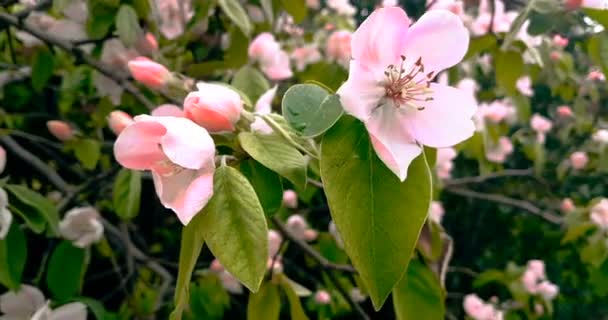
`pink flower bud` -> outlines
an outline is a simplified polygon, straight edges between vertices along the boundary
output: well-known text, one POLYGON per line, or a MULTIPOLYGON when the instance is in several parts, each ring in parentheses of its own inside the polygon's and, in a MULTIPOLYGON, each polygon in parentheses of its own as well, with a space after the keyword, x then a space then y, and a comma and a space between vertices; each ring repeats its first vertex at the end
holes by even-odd
POLYGON ((552 122, 548 119, 540 115, 536 114, 534 114, 531 119, 531 125, 532 129, 538 133, 542 133, 544 134, 551 130, 552 126, 552 122))
POLYGON ((330 60, 334 60, 340 62, 344 64, 348 63, 351 55, 351 44, 352 34, 350 31, 340 30, 332 33, 328 38, 326 46, 326 54, 330 60))
POLYGON ((277 254, 279 252, 281 243, 282 243, 282 237, 279 233, 274 230, 269 230, 268 233, 268 245, 269 257, 271 258, 277 254))
POLYGON ((592 207, 590 217, 591 221, 595 224, 601 229, 608 230, 608 199, 604 199, 600 200, 597 204, 592 207))
POLYGON ((223 266, 219 261, 220 260, 214 259, 211 263, 209 269, 214 272, 219 272, 217 273, 224 271, 224 267, 223 266))
POLYGON ((6 166, 7 158, 5 149, 1 146, 0 147, 0 174, 3 172, 6 166))
POLYGON ((569 42, 569 40, 568 39, 561 36, 561 35, 558 34, 553 37, 553 44, 559 47, 563 48, 567 46, 569 42))
POLYGON ((564 7, 568 10, 575 10, 580 8, 583 2, 583 0, 565 0, 564 3, 564 7))
POLYGON ((327 291, 323 290, 318 290, 315 294, 314 298, 315 302, 321 305, 328 305, 331 301, 331 297, 329 293, 327 291))
POLYGON ((273 35, 267 32, 258 35, 250 44, 248 49, 248 53, 249 57, 255 60, 261 60, 266 56, 275 52, 280 51, 280 45, 275 39, 273 35))
POLYGON ((569 118, 573 116, 573 113, 570 107, 565 105, 563 106, 559 106, 557 109, 557 115, 563 118, 569 118))
POLYGON ((133 77, 139 82, 151 88, 158 89, 163 88, 171 78, 171 73, 166 67, 156 62, 145 57, 140 56, 128 62, 128 67, 133 77))
POLYGON ((171 104, 163 104, 152 110, 151 114, 152 116, 161 117, 165 117, 169 116, 174 117, 185 117, 184 112, 181 108, 175 105, 171 104))
POLYGON ((70 140, 74 137, 75 133, 69 124, 63 121, 57 120, 51 120, 46 123, 48 129, 51 134, 61 141, 66 141, 70 140))
POLYGON ((537 292, 537 286, 539 278, 537 276, 532 270, 527 269, 523 274, 521 278, 521 281, 526 291, 527 292, 531 294, 536 294, 537 292))
POLYGON ((298 207, 298 197, 296 192, 292 190, 285 190, 283 194, 283 205, 287 208, 294 209, 298 207))
POLYGON ((589 160, 587 155, 586 153, 581 151, 578 151, 573 153, 570 157, 570 161, 572 168, 577 169, 583 169, 587 164, 589 160))
POLYGON ((184 102, 184 108, 185 116, 206 129, 211 132, 234 131, 234 126, 239 119, 243 107, 243 103, 239 94, 233 90, 223 85, 199 82, 197 85, 198 90, 188 94, 184 102))
POLYGON ((121 111, 114 111, 109 114, 107 119, 109 128, 118 136, 123 130, 125 128, 134 122, 133 118, 125 112, 121 111))
POLYGON ((434 222, 438 224, 440 224, 445 213, 445 211, 440 201, 432 201, 429 213, 429 219, 434 222))
POLYGON ((536 276, 540 278, 544 278, 546 277, 545 270, 545 265, 543 261, 542 260, 538 260, 534 259, 536 260, 529 260, 527 264, 527 268, 533 272, 536 276))
POLYGON ((595 70, 593 70, 589 72, 587 76, 587 79, 593 81, 603 81, 605 80, 605 76, 601 71, 595 70))
POLYGON ((548 300, 553 300, 557 295, 559 291, 559 287, 556 285, 548 281, 542 281, 538 286, 538 293, 543 297, 548 300))
POLYGON ((302 216, 298 214, 294 214, 289 217, 286 222, 286 227, 293 235, 295 237, 299 239, 304 240, 305 238, 305 233, 308 228, 308 224, 302 216))
POLYGON ((318 235, 318 233, 316 230, 312 229, 306 229, 304 233, 304 238, 307 242, 311 242, 317 239, 318 235))
POLYGON ((557 51, 552 51, 550 54, 550 59, 554 61, 559 61, 561 58, 561 53, 557 51))
POLYGON ((149 55, 157 51, 158 49, 158 43, 154 35, 149 32, 148 32, 139 38, 135 44, 135 48, 141 53, 149 55))
POLYGON ((572 199, 568 198, 564 198, 561 203, 560 208, 562 212, 567 213, 573 212, 576 208, 574 203, 572 199))
POLYGON ((320 7, 320 1, 318 0, 306 0, 306 5, 308 8, 315 9, 319 9, 320 7))

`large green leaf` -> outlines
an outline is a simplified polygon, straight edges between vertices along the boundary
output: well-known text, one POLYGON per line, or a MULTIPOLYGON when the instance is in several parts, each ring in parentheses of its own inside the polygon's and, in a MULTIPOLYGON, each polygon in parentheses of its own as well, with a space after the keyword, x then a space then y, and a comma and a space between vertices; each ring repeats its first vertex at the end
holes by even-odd
POLYGON ((252 31, 252 27, 251 23, 247 14, 241 5, 238 0, 218 0, 218 3, 224 12, 232 21, 246 36, 250 36, 252 31))
POLYGON ((413 161, 408 170, 408 177, 403 183, 388 169, 376 155, 371 145, 368 134, 363 123, 347 115, 331 129, 324 136, 321 149, 321 174, 332 217, 344 241, 345 249, 359 273, 376 309, 380 308, 394 287, 404 274, 428 212, 431 199, 431 176, 423 155, 413 161))
POLYGON ((57 301, 65 301, 77 295, 80 291, 82 286, 84 274, 86 270, 85 257, 85 250, 75 247, 69 241, 62 241, 55 249, 50 258, 46 278, 46 282, 50 292, 57 301))
POLYGON ((264 135, 255 133, 243 132, 238 135, 238 139, 243 149, 252 157, 266 167, 276 172, 289 180, 296 185, 300 186, 304 186, 306 182, 306 161, 303 155, 294 147, 290 145, 281 137, 273 134, 269 135, 264 135))
POLYGON ((40 233, 45 230, 45 226, 48 222, 48 229, 51 235, 58 235, 59 216, 56 208, 52 202, 38 193, 31 190, 24 186, 18 185, 6 185, 5 188, 11 196, 9 203, 12 212, 18 214, 23 218, 30 229, 36 233, 40 233))
POLYGON ((47 83, 51 77, 53 73, 54 69, 54 55, 47 50, 41 50, 36 53, 33 64, 32 69, 32 76, 31 80, 32 82, 32 86, 35 91, 41 91, 45 88, 47 83))
POLYGON ((190 299, 189 292, 191 276, 204 243, 204 239, 201 230, 202 218, 203 214, 199 213, 192 219, 188 225, 183 228, 180 251, 178 275, 174 298, 175 308, 170 317, 171 320, 181 320, 183 312, 188 306, 190 299))
POLYGON ((260 96, 268 90, 270 89, 269 83, 263 75, 259 71, 254 68, 250 66, 245 66, 240 69, 237 72, 234 76, 231 82, 231 85, 247 95, 249 99, 253 102, 257 101, 260 96))
POLYGON ((402 320, 416 319, 417 320, 427 320, 444 319, 445 312, 444 301, 444 294, 440 284, 439 280, 431 270, 418 260, 414 260, 410 262, 406 275, 403 278, 393 290, 393 303, 397 319, 402 320))
POLYGON ((99 160, 101 156, 101 145, 99 141, 94 139, 86 138, 81 139, 74 139, 69 142, 68 146, 73 149, 76 157, 81 163, 83 167, 90 170, 95 169, 99 160))
POLYGON ((117 214, 121 218, 125 220, 129 220, 137 216, 140 207, 141 185, 141 172, 133 170, 122 169, 118 174, 114 183, 113 194, 113 204, 117 214))
POLYGON ((279 281, 281 287, 287 297, 289 303, 291 319, 294 320, 307 320, 309 319, 303 309, 300 299, 297 294, 289 280, 284 274, 278 274, 277 277, 279 281))
POLYGON ((214 195, 207 205, 199 215, 201 216, 200 230, 210 250, 226 269, 248 288, 253 292, 257 291, 265 273, 268 255, 267 227, 263 209, 252 186, 238 170, 227 166, 220 166, 214 174, 214 195))
POLYGON ((267 216, 272 215, 278 211, 281 206, 283 190, 280 176, 276 173, 260 164, 260 163, 252 159, 247 159, 249 160, 242 161, 240 167, 241 172, 248 178, 254 189, 267 216))
POLYGON ((516 81, 523 75, 524 69, 524 62, 520 53, 513 51, 498 51, 495 56, 495 72, 497 84, 503 88, 508 94, 513 95, 517 94, 516 81))
POLYGON ((139 24, 137 13, 133 7, 127 4, 122 4, 119 9, 116 18, 116 27, 119 37, 123 43, 127 46, 133 46, 137 40, 143 33, 143 32, 139 24))
POLYGON ((250 294, 247 309, 247 320, 278 320, 279 318, 281 304, 280 303, 280 297, 278 287, 277 285, 271 282, 265 282, 257 293, 250 294))
POLYGON ((321 87, 313 84, 297 84, 288 89, 283 98, 282 103, 282 112, 284 117, 291 127, 305 137, 313 137, 322 134, 338 121, 343 111, 338 95, 332 95, 321 87))
POLYGON ((27 246, 24 232, 22 231, 17 223, 13 223, 6 237, 0 241, 0 284, 12 290, 16 290, 20 286, 23 272, 27 258, 27 246))

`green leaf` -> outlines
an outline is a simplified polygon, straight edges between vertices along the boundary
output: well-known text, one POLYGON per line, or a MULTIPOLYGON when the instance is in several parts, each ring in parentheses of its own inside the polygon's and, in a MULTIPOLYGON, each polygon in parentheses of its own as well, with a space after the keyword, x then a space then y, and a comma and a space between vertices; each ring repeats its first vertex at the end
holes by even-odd
POLYGON ((252 186, 238 170, 227 166, 222 166, 216 169, 214 176, 214 195, 199 215, 202 216, 199 232, 201 232, 210 250, 226 269, 242 283, 253 292, 257 291, 264 276, 266 269, 268 254, 267 226, 263 210, 252 186))
POLYGON ((302 22, 306 18, 307 12, 307 8, 305 0, 281 0, 281 3, 284 9, 288 14, 292 16, 296 24, 302 22))
POLYGON ((418 260, 413 260, 410 263, 406 274, 393 291, 393 304, 397 320, 404 320, 412 319, 423 320, 427 320, 444 319, 445 314, 444 299, 444 294, 439 281, 435 274, 426 266, 418 260))
POLYGON ((376 311, 380 308, 394 287, 402 277, 405 272, 429 209, 431 198, 431 175, 423 155, 413 161, 409 168, 408 178, 402 182, 388 169, 376 155, 370 142, 368 134, 363 124, 350 116, 345 116, 331 129, 325 135, 322 141, 321 174, 332 217, 343 239, 346 251, 350 257, 369 293, 376 311))
POLYGON ((86 138, 81 139, 76 139, 72 141, 70 145, 73 149, 76 157, 81 163, 85 169, 89 169, 90 170, 95 169, 101 155, 101 145, 99 141, 92 139, 86 138))
POLYGON ((279 175, 271 170, 265 167, 253 159, 249 159, 241 162, 240 167, 241 172, 245 175, 254 188, 266 215, 270 216, 277 212, 281 208, 283 189, 281 179, 279 175))
POLYGON ((117 176, 115 181, 113 191, 113 204, 117 214, 122 220, 129 220, 135 218, 139 212, 140 207, 141 187, 141 172, 133 170, 122 169, 117 176))
POLYGON ((84 297, 80 297, 75 299, 74 300, 74 301, 78 301, 84 303, 88 308, 97 320, 106 320, 111 319, 109 314, 105 309, 102 303, 99 301, 89 298, 84 297))
POLYGON ((199 278, 196 283, 192 283, 190 287, 191 294, 190 297, 190 305, 191 317, 188 319, 218 319, 216 320, 224 319, 225 310, 230 308, 230 295, 223 286, 218 274, 208 272, 203 275, 205 276, 199 278))
POLYGON ((524 62, 520 53, 513 51, 498 51, 495 56, 495 72, 497 84, 503 88, 509 95, 517 95, 516 82, 522 75, 524 71, 524 62))
POLYGON ((69 241, 63 241, 56 247, 51 256, 49 261, 46 278, 46 282, 49 290, 56 301, 65 301, 75 296, 80 292, 83 282, 83 277, 86 270, 85 257, 85 250, 73 246, 69 241))
POLYGON ((170 316, 170 320, 181 320, 183 312, 189 305, 190 297, 189 292, 191 277, 204 243, 204 239, 201 230, 202 219, 203 214, 199 213, 192 219, 188 225, 183 228, 182 233, 179 261, 178 277, 176 282, 176 286, 174 298, 175 308, 170 316))
POLYGON ((241 5, 237 0, 218 0, 218 4, 224 12, 241 31, 248 37, 251 35, 252 30, 252 26, 247 14, 241 5))
POLYGON ((583 11, 586 15, 606 28, 608 28, 608 10, 595 9, 589 8, 583 8, 583 11))
POLYGON ((247 309, 247 320, 270 320, 279 319, 280 309, 281 305, 280 301, 280 297, 277 285, 276 285, 271 282, 264 282, 257 293, 250 294, 247 309))
POLYGON ((298 75, 302 82, 306 82, 311 81, 319 82, 335 91, 339 88, 342 83, 347 79, 348 74, 346 70, 340 65, 336 63, 320 62, 313 64, 309 65, 303 72, 298 75))
POLYGON ((0 284, 12 290, 17 290, 20 286, 23 273, 27 258, 27 245, 24 233, 20 228, 18 224, 13 222, 6 237, 0 241, 0 284))
POLYGON ((260 0, 260 3, 263 10, 267 18, 270 25, 273 25, 274 15, 273 13, 272 0, 260 0))
POLYGON ((43 90, 52 76, 54 69, 54 55, 47 50, 42 50, 37 52, 34 58, 31 75, 32 86, 35 91, 39 92, 43 90))
POLYGON ((303 308, 299 297, 295 291, 290 280, 283 274, 278 274, 277 277, 279 279, 279 283, 282 289, 285 293, 287 297, 290 307, 290 314, 292 320, 307 320, 309 319, 305 313, 303 308))
POLYGON ((242 132, 238 135, 238 139, 243 149, 252 157, 266 167, 276 172, 290 181, 295 185, 302 186, 306 185, 306 161, 303 155, 294 147, 286 143, 284 139, 276 135, 264 135, 246 132, 242 132))
POLYGON ((89 1, 89 12, 94 12, 94 15, 89 15, 86 26, 87 32, 89 36, 93 39, 100 39, 106 36, 111 28, 115 23, 116 9, 102 2, 98 1, 89 1))
POLYGON ((519 32, 522 27, 527 19, 529 14, 532 12, 532 9, 537 1, 538 0, 530 0, 526 6, 515 19, 511 25, 511 27, 509 31, 504 38, 503 42, 501 46, 501 50, 504 51, 508 50, 515 39, 516 39, 519 32))
POLYGON ((139 24, 137 13, 131 6, 127 4, 122 4, 119 9, 116 18, 116 27, 119 37, 124 44, 128 47, 132 47, 138 39, 143 33, 143 31, 139 24))
POLYGON ((487 34, 479 37, 471 38, 468 50, 463 60, 467 59, 480 53, 488 50, 496 46, 497 41, 495 36, 491 34, 487 34))
POLYGON ((12 212, 19 214, 23 218, 30 229, 36 233, 41 233, 45 228, 47 222, 49 227, 48 229, 51 235, 58 235, 59 216, 56 208, 52 202, 38 193, 31 190, 26 187, 19 185, 6 185, 5 188, 12 196, 9 202, 12 212))
POLYGON ((266 79, 259 71, 254 68, 250 66, 245 66, 240 69, 237 72, 234 76, 231 82, 231 85, 247 95, 249 99, 253 102, 257 101, 261 95, 270 89, 270 85, 266 79))
POLYGON ((578 224, 574 226, 569 227, 566 233, 562 239, 560 244, 564 244, 575 241, 584 235, 589 231, 595 228, 594 224, 590 222, 583 222, 585 223, 578 224))
POLYGON ((331 95, 324 89, 319 86, 311 84, 297 84, 288 89, 283 98, 282 103, 282 112, 285 118, 291 127, 305 137, 312 137, 317 136, 325 132, 335 124, 343 113, 343 109, 340 102, 339 96, 335 94, 331 95))

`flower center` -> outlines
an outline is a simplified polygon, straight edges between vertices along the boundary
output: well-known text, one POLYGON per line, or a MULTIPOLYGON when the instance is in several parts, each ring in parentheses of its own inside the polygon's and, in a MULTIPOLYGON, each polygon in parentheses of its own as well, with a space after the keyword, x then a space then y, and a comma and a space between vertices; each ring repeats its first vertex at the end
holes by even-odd
MULTIPOLYGON (((155 172, 160 175, 164 177, 169 177, 177 174, 187 169, 183 167, 176 164, 171 161, 165 156, 165 159, 157 161, 152 169, 155 172)), ((158 145, 162 152, 162 150, 163 150, 161 145, 158 145)))
POLYGON ((433 100, 431 96, 432 92, 430 88, 430 83, 434 76, 434 72, 424 73, 424 66, 420 57, 414 64, 407 68, 405 63, 406 57, 402 55, 399 67, 393 65, 389 65, 384 73, 386 77, 385 88, 386 96, 393 100, 394 104, 397 108, 402 107, 406 107, 413 110, 424 110, 425 107, 420 103, 433 100))

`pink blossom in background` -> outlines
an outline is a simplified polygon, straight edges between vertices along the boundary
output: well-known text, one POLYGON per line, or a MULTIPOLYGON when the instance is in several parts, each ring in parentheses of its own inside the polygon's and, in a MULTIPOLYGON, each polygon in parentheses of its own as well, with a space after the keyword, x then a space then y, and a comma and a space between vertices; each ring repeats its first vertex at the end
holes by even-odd
POLYGON ((315 63, 321 60, 322 56, 318 49, 313 45, 308 45, 300 47, 293 50, 291 54, 291 58, 295 61, 296 70, 303 71, 307 65, 315 63))
POLYGON ((530 270, 535 275, 539 278, 546 278, 545 267, 545 263, 541 260, 534 259, 528 261, 527 266, 528 270, 530 270))
POLYGON ((5 149, 1 146, 0 147, 0 174, 3 172, 6 166, 7 161, 7 157, 5 149))
POLYGON ((558 295, 559 291, 559 287, 556 285, 548 281, 542 281, 542 282, 538 284, 538 289, 537 287, 538 292, 544 299, 548 300, 552 300, 558 295))
POLYGON ((548 300, 552 300, 557 296, 559 289, 557 286, 546 279, 545 264, 542 260, 529 260, 525 270, 522 275, 521 280, 525 290, 529 293, 533 295, 537 294, 548 300))
POLYGON ((559 61, 562 57, 562 53, 557 51, 552 51, 550 54, 550 59, 554 61, 559 61))
POLYGON ((569 42, 568 38, 562 37, 561 35, 557 34, 553 37, 553 44, 557 46, 558 47, 563 48, 567 46, 569 42))
MULTIPOLYGON (((264 93, 260 97, 256 103, 254 110, 257 115, 266 115, 272 113, 272 101, 273 101, 277 91, 277 87, 276 85, 264 93)), ((260 117, 256 117, 254 121, 250 126, 251 130, 263 134, 271 134, 273 131, 271 127, 267 124, 265 120, 261 119, 260 117)))
POLYGON ((140 56, 128 62, 128 67, 131 74, 135 79, 137 81, 153 89, 162 89, 172 77, 171 72, 164 66, 146 57, 140 56))
POLYGON ((480 298, 474 294, 469 294, 464 297, 463 303, 463 307, 467 315, 476 320, 502 320, 503 316, 502 311, 497 310, 492 304, 486 303, 480 298))
POLYGON ((314 298, 315 302, 321 305, 328 305, 331 301, 331 297, 329 293, 327 291, 323 290, 318 290, 315 294, 314 298))
POLYGON ((185 117, 185 114, 183 109, 175 105, 171 104, 164 104, 157 107, 153 110, 151 111, 151 115, 157 117, 167 116, 176 117, 185 117))
POLYGON ((530 97, 533 95, 532 85, 531 80, 529 76, 524 76, 519 78, 516 82, 516 87, 517 89, 522 95, 530 97))
POLYGON ((273 35, 267 32, 258 35, 250 44, 248 48, 248 53, 249 57, 255 60, 263 60, 264 56, 275 52, 280 50, 280 45, 275 39, 273 35))
POLYGON ((344 30, 339 30, 334 32, 328 37, 326 45, 326 55, 330 61, 336 61, 346 66, 347 66, 349 61, 351 57, 351 46, 352 32, 344 30))
POLYGON ((604 230, 608 230, 608 199, 602 199, 596 204, 591 208, 590 219, 595 224, 600 228, 604 230))
POLYGON ((509 31, 513 22, 519 13, 512 11, 505 12, 505 6, 502 0, 495 1, 494 16, 493 24, 491 27, 490 25, 492 21, 492 15, 491 8, 487 0, 481 0, 479 6, 479 13, 476 19, 472 22, 471 27, 472 32, 476 35, 482 35, 487 33, 491 29, 495 33, 500 33, 509 31))
POLYGON ((597 70, 593 70, 589 72, 587 76, 587 79, 593 81, 603 81, 605 80, 605 76, 601 71, 597 70))
POLYGON ((222 264, 215 258, 211 263, 209 270, 217 275, 221 283, 223 288, 227 291, 233 294, 243 294, 243 287, 241 283, 230 273, 226 270, 222 264))
POLYGON ((469 35, 460 18, 448 11, 440 10, 429 11, 410 27, 410 21, 405 12, 397 6, 377 9, 362 23, 353 36, 349 79, 337 90, 345 111, 364 122, 369 133, 372 144, 379 157, 392 172, 402 181, 406 179, 408 166, 421 152, 420 144, 438 148, 450 147, 467 139, 474 133, 475 127, 472 118, 476 110, 476 103, 470 96, 458 89, 431 82, 435 74, 460 62, 468 48, 469 35))
POLYGON ((575 211, 576 209, 576 207, 572 199, 568 198, 564 198, 566 199, 563 199, 560 206, 560 210, 565 213, 569 213, 575 211))
MULTIPOLYGON (((606 129, 598 129, 592 136, 592 140, 602 145, 608 145, 608 130, 606 129)), ((1 173, 1 169, 0 171, 1 173)))
POLYGON ((481 104, 478 111, 482 116, 483 118, 488 120, 494 123, 498 123, 502 121, 506 121, 508 122, 512 121, 516 114, 516 110, 514 106, 509 101, 505 100, 496 100, 488 104, 481 104))
POLYGON ((538 114, 534 114, 531 118, 530 124, 532 128, 536 133, 537 137, 537 141, 540 143, 544 143, 545 141, 546 134, 550 131, 553 125, 551 121, 545 117, 542 116, 538 114))
POLYGON ((447 179, 451 178, 451 171, 453 168, 453 160, 457 157, 457 153, 455 149, 451 148, 441 148, 437 150, 437 155, 436 166, 435 166, 438 177, 442 179, 447 179))
POLYGON ((123 111, 118 110, 110 113, 107 118, 108 125, 112 132, 117 135, 121 133, 126 127, 134 122, 133 118, 130 115, 123 111))
POLYGON ((297 214, 292 214, 287 220, 285 225, 287 229, 291 232, 293 236, 301 240, 305 240, 305 233, 309 228, 308 224, 305 219, 301 215, 297 214))
POLYGON ((398 5, 398 0, 382 0, 381 5, 381 6, 385 7, 396 6, 398 5))
POLYGON ((511 140, 507 137, 500 137, 496 146, 492 148, 486 153, 486 157, 489 161, 497 163, 504 163, 507 157, 512 153, 514 149, 511 140))
POLYGON ((327 7, 328 7, 336 11, 337 14, 348 16, 353 16, 357 11, 357 9, 352 5, 351 5, 349 0, 327 0, 327 7))
POLYGON ((157 117, 145 115, 141 115, 134 118, 135 122, 123 130, 116 140, 114 147, 114 154, 117 161, 124 167, 135 170, 151 170, 157 195, 164 206, 174 211, 181 222, 185 225, 206 205, 213 193, 213 182, 215 147, 213 141, 207 131, 188 119, 176 117, 157 117))
POLYGON ((270 229, 268 232, 268 257, 271 258, 278 254, 283 239, 282 237, 277 231, 270 229))
POLYGON ((443 207, 441 202, 437 201, 432 201, 431 204, 429 212, 429 219, 434 222, 438 224, 441 224, 442 219, 445 213, 445 211, 443 207))
POLYGON ((284 207, 291 209, 293 209, 297 208, 298 204, 298 197, 296 192, 292 190, 285 190, 283 193, 283 198, 282 202, 284 207))
POLYGON ((67 122, 58 120, 51 120, 46 123, 48 129, 51 134, 56 138, 61 141, 67 141, 73 139, 75 135, 75 131, 67 122))
POLYGON ((183 34, 186 24, 194 15, 191 0, 156 0, 156 4, 160 15, 160 32, 168 39, 174 39, 183 34))
POLYGON ((320 0, 306 0, 306 6, 309 8, 317 10, 319 9, 321 5, 320 4, 320 0))
POLYGON ((563 106, 559 106, 557 109, 557 113, 559 117, 564 118, 568 118, 573 117, 573 113, 570 107, 565 105, 563 106))
POLYGON ((318 233, 316 230, 312 229, 307 229, 304 233, 304 240, 308 241, 306 242, 311 242, 316 240, 317 239, 319 234, 318 233))
POLYGON ((75 247, 85 248, 90 246, 95 243, 100 241, 103 235, 104 228, 100 218, 99 212, 93 207, 77 207, 69 210, 60 222, 59 227, 60 234, 63 238, 72 241, 75 247))
POLYGON ((574 169, 584 169, 588 163, 589 159, 586 153, 582 151, 579 151, 572 153, 569 158, 570 164, 574 169))
POLYGON ((606 10, 608 9, 608 1, 604 0, 582 0, 580 4, 581 7, 593 9, 606 10))
POLYGON ((564 7, 569 10, 575 10, 580 8, 583 2, 583 0, 564 0, 564 7))
POLYGON ((7 319, 30 319, 36 312, 36 311, 45 306, 45 298, 42 292, 38 288, 22 283, 16 291, 9 291, 0 295, 0 310, 7 319))
POLYGON ((281 49, 280 45, 276 40, 272 34, 266 32, 258 35, 250 44, 248 50, 248 54, 251 59, 260 63, 261 68, 265 75, 272 80, 278 81, 290 78, 293 74, 290 66, 289 55, 281 49))
POLYGON ((234 131, 234 126, 239 119, 243 107, 243 103, 239 94, 233 90, 223 85, 200 82, 197 85, 198 90, 188 94, 184 101, 184 108, 185 116, 196 123, 213 133, 215 132, 234 131))
POLYGON ((158 51, 158 43, 154 35, 149 32, 148 32, 139 37, 139 38, 135 44, 135 47, 139 53, 146 55, 151 55, 156 52, 158 51))

